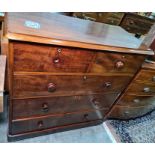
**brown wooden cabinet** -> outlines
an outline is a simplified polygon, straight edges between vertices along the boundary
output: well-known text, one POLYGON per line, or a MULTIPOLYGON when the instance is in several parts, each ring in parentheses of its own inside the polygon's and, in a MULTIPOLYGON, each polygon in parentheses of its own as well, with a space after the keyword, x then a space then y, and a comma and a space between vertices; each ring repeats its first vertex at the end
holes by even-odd
POLYGON ((97 23, 90 21, 65 16, 57 14, 45 13, 7 13, 5 34, 4 37, 8 39, 1 43, 3 47, 8 47, 2 53, 8 56, 7 79, 7 83, 6 88, 9 92, 10 97, 9 108, 9 125, 8 140, 20 139, 48 133, 52 133, 91 125, 95 125, 104 121, 106 115, 112 106, 128 85, 136 74, 147 55, 151 55, 154 53, 146 48, 141 48, 141 42, 130 35, 120 27, 116 27, 105 24, 97 23))
POLYGON ((107 117, 110 118, 128 119, 142 116, 155 109, 155 86, 154 88, 155 82, 155 65, 150 64, 148 63, 144 63, 141 69, 135 77, 130 85, 127 87, 125 92, 120 98, 109 113, 107 117))

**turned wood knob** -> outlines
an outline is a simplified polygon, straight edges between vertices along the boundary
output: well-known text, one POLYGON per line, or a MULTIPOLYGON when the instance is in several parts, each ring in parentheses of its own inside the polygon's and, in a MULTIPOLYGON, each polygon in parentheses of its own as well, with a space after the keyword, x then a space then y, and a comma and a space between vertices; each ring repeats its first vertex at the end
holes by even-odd
POLYGON ((138 99, 134 99, 133 102, 135 103, 139 103, 141 101, 138 99))
POLYGON ((88 121, 89 120, 88 117, 89 115, 88 114, 84 114, 84 120, 88 121))
POLYGON ((150 88, 148 87, 144 87, 143 91, 146 93, 150 92, 150 88))
POLYGON ((60 63, 61 61, 62 60, 58 57, 54 57, 56 58, 53 58, 53 63, 56 64, 60 63))
POLYGON ((155 82, 155 76, 153 76, 152 79, 153 82, 155 82))
POLYGON ((131 113, 129 111, 125 111, 125 112, 123 113, 127 115, 131 113))
POLYGON ((105 82, 104 86, 107 88, 111 87, 111 82, 105 82))
POLYGON ((102 108, 101 104, 100 103, 95 97, 92 101, 93 105, 97 108, 102 108))
POLYGON ((48 86, 48 92, 54 92, 56 89, 56 85, 52 83, 49 83, 48 86))
POLYGON ((38 123, 38 127, 41 128, 43 127, 43 121, 39 121, 38 123))
POLYGON ((117 61, 116 64, 116 68, 120 69, 124 67, 124 62, 121 61, 117 61))
POLYGON ((49 110, 48 104, 47 103, 43 103, 42 106, 42 111, 44 112, 48 112, 49 110))

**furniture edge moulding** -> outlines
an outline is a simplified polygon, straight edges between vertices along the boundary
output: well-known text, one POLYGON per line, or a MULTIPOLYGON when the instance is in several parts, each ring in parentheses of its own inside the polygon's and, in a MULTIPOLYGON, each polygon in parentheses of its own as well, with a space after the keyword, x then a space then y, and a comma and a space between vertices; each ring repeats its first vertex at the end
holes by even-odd
POLYGON ((45 44, 56 45, 62 46, 73 47, 87 49, 98 50, 102 50, 111 52, 122 53, 136 54, 149 55, 154 55, 154 52, 152 50, 148 49, 145 50, 141 49, 134 49, 123 47, 112 46, 106 45, 96 44, 81 42, 76 41, 62 40, 51 38, 39 37, 35 36, 31 36, 20 34, 8 33, 4 36, 10 41, 12 40, 15 41, 20 41, 29 42, 45 44))

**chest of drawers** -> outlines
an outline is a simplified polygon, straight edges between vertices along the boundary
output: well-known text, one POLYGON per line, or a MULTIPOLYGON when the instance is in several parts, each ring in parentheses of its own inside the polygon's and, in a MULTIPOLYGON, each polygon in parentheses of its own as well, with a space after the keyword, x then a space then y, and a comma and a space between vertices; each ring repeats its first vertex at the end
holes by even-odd
POLYGON ((8 55, 7 79, 8 83, 6 88, 9 92, 10 97, 9 106, 9 125, 8 140, 15 140, 50 133, 102 123, 106 115, 114 103, 130 82, 139 69, 144 60, 146 55, 151 55, 154 53, 147 49, 138 48, 142 44, 136 39, 131 36, 121 28, 83 20, 56 14, 46 13, 9 13, 6 17, 6 29, 3 37, 8 38, 8 50, 2 53, 8 55))
POLYGON ((144 63, 141 69, 135 77, 131 84, 128 86, 125 92, 120 98, 109 113, 108 116, 108 117, 112 118, 127 119, 139 117, 144 115, 153 110, 154 110, 155 106, 155 66, 154 64, 144 63))

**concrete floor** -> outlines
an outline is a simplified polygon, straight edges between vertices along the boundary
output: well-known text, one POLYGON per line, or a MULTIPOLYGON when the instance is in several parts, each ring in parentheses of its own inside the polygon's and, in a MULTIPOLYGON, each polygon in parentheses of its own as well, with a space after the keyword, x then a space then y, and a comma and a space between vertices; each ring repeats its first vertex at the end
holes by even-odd
MULTIPOLYGON (((43 136, 32 138, 27 139, 19 141, 16 142, 21 143, 112 143, 112 142, 107 133, 105 129, 102 124, 96 126, 84 128, 62 132, 57 133, 43 136)), ((0 143, 6 143, 7 141, 7 111, 5 106, 5 112, 2 114, 0 114, 0 143)))

